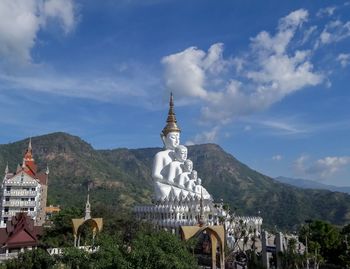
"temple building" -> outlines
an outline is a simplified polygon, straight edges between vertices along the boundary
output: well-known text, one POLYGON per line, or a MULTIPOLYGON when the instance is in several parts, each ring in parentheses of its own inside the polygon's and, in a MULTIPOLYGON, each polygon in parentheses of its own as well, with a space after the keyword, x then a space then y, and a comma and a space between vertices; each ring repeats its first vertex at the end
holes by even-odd
POLYGON ((39 237, 43 232, 43 227, 41 226, 35 225, 34 221, 28 214, 21 212, 23 213, 18 213, 6 222, 6 228, 0 228, 0 261, 5 260, 12 258, 16 258, 20 252, 24 252, 26 250, 30 250, 36 248, 39 244, 39 237))
POLYGON ((33 157, 31 140, 30 138, 27 150, 25 152, 22 165, 18 165, 16 170, 14 173, 10 173, 8 164, 5 169, 5 174, 0 191, 0 228, 6 227, 8 222, 19 213, 24 213, 34 220, 34 226, 42 226, 45 221, 45 210, 47 198, 47 193, 49 169, 47 168, 45 172, 38 172, 36 163, 33 157))

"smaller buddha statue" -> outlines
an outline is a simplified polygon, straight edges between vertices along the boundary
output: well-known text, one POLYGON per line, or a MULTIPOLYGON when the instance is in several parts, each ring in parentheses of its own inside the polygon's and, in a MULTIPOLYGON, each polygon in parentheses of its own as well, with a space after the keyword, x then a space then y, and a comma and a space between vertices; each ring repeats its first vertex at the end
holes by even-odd
POLYGON ((190 180, 190 175, 193 169, 193 162, 190 160, 188 159, 184 162, 183 167, 183 172, 175 178, 175 183, 177 183, 181 188, 185 188, 185 184, 190 180))
POLYGON ((192 171, 189 176, 189 180, 185 183, 185 188, 190 191, 194 192, 195 190, 197 178, 197 172, 196 170, 192 170, 192 171))
POLYGON ((181 145, 180 145, 176 147, 175 150, 174 154, 175 160, 169 164, 168 168, 165 174, 167 174, 167 181, 171 183, 174 183, 174 179, 179 175, 183 173, 183 165, 184 163, 187 159, 187 149, 185 146, 181 145))

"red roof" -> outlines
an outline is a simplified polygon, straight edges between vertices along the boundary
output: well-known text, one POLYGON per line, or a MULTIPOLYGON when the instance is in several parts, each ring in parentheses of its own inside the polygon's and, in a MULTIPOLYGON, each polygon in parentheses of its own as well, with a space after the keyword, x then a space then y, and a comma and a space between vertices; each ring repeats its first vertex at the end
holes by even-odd
POLYGON ((16 248, 30 246, 37 246, 39 242, 37 237, 43 233, 42 227, 38 226, 34 226, 34 220, 29 217, 26 213, 21 212, 16 214, 12 219, 8 221, 6 228, 0 228, 0 243, 3 247, 12 248, 16 248))

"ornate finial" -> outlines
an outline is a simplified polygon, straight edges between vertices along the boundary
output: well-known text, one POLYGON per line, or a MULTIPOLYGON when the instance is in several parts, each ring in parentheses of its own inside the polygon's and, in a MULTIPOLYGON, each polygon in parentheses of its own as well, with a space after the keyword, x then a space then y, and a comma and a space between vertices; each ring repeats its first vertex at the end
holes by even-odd
POLYGON ((32 151, 32 143, 31 138, 30 136, 28 147, 28 151, 32 151))
POLYGON ((174 111, 174 106, 173 95, 171 92, 170 96, 169 109, 167 120, 167 123, 163 130, 162 131, 162 135, 166 136, 168 133, 173 132, 181 132, 181 129, 177 126, 177 122, 176 117, 174 111))
POLYGON ((8 161, 5 168, 5 174, 6 176, 9 172, 8 161))
POLYGON ((92 219, 91 218, 91 208, 89 200, 89 191, 90 189, 88 185, 88 190, 87 199, 85 207, 85 215, 84 220, 92 219))

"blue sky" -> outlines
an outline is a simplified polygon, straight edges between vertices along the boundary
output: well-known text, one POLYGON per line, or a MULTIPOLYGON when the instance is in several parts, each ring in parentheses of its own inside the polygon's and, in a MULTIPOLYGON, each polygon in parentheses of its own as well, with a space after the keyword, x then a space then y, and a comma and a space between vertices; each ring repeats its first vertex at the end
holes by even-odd
POLYGON ((312 179, 329 184, 350 186, 349 102, 350 68, 350 1, 233 1, 137 0, 102 1, 46 0, 3 0, 0 5, 0 143, 6 143, 33 136, 59 131, 64 131, 81 137, 97 148, 111 148, 124 147, 133 148, 161 146, 159 135, 166 117, 168 96, 171 90, 174 94, 178 121, 183 131, 182 144, 217 143, 240 160, 255 169, 271 176, 279 175, 312 179))

